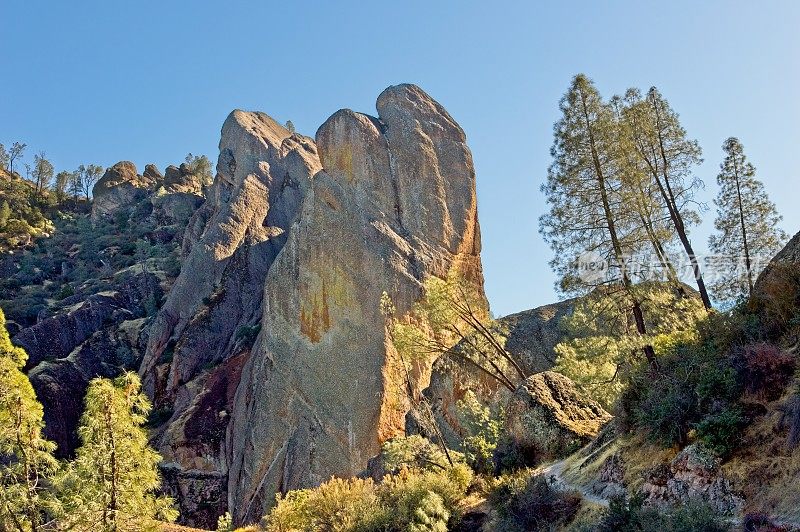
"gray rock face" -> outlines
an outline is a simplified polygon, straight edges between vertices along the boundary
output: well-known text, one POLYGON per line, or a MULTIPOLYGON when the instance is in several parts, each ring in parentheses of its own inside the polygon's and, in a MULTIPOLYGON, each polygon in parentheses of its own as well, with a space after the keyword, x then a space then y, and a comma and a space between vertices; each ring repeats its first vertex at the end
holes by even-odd
POLYGON ((151 173, 146 172, 147 176, 138 175, 136 167, 132 162, 122 161, 107 169, 104 175, 98 180, 93 189, 92 218, 98 220, 104 217, 113 217, 120 209, 130 209, 143 200, 154 189, 156 182, 151 173))
POLYGON ((389 87, 378 99, 378 119, 347 110, 336 112, 316 133, 323 169, 314 178, 296 222, 291 226, 285 245, 267 274, 261 333, 244 367, 226 443, 231 453, 228 488, 230 506, 237 522, 257 521, 272 503, 275 492, 314 485, 333 475, 351 476, 363 470, 384 440, 402 432, 406 405, 398 398, 402 382, 397 361, 384 329, 379 304, 383 290, 391 295, 399 312, 406 312, 420 296, 421 283, 427 275, 445 276, 454 267, 482 289, 480 246, 474 170, 463 132, 440 105, 414 85, 389 87))
POLYGON ((684 504, 694 500, 702 500, 709 504, 718 514, 736 514, 743 508, 745 502, 742 496, 733 490, 730 481, 720 472, 720 461, 708 452, 695 445, 689 445, 678 454, 669 466, 658 469, 659 474, 652 474, 646 479, 642 489, 649 503, 659 505, 669 505, 684 504))
MULTIPOLYGON (((150 329, 148 346, 140 370, 146 390, 154 397, 156 407, 171 411, 170 419, 162 426, 155 439, 158 449, 176 471, 172 478, 183 479, 216 475, 226 478, 229 456, 224 437, 232 411, 231 405, 243 363, 248 357, 262 319, 265 276, 286 240, 286 232, 296 217, 312 176, 321 168, 313 140, 290 133, 265 114, 234 111, 223 124, 217 173, 213 186, 207 192, 208 200, 189 219, 183 245, 184 263, 180 274, 150 329)), ((186 524, 209 527, 216 523, 216 515, 194 515, 189 511, 198 501, 181 501, 189 516, 183 519, 186 524)), ((164 188, 187 187, 185 171, 171 166, 166 172, 164 188)), ((224 491, 203 495, 226 502, 225 482, 213 483, 224 491)), ((224 514, 224 505, 215 508, 224 514)))
POLYGON ((581 395, 570 379, 558 373, 547 371, 529 376, 506 404, 504 416, 504 440, 498 447, 498 461, 500 466, 505 461, 513 461, 515 465, 535 465, 549 459, 561 458, 583 446, 596 436, 604 424, 611 420, 611 416, 597 403, 581 395))
POLYGON ((62 458, 71 455, 78 443, 77 426, 83 407, 84 394, 90 380, 96 377, 116 377, 123 371, 137 368, 141 360, 146 311, 162 297, 159 279, 152 273, 141 273, 120 284, 117 290, 92 295, 66 312, 43 320, 37 324, 21 331, 14 337, 13 342, 27 351, 29 355, 26 370, 39 400, 44 406, 45 436, 57 444, 57 455, 62 458))
POLYGON ((42 362, 65 358, 94 334, 105 327, 118 324, 126 320, 142 317, 149 301, 158 301, 162 294, 158 278, 151 274, 139 274, 127 282, 122 283, 117 290, 98 293, 77 304, 66 312, 46 319, 31 327, 21 330, 13 339, 14 343, 27 351, 28 357, 26 371, 42 362))

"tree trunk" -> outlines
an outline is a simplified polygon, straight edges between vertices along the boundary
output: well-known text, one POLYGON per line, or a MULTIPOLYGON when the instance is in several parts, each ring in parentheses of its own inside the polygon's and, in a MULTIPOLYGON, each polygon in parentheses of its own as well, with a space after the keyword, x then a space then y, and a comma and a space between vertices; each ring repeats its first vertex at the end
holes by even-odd
MULTIPOLYGON (((621 270, 622 282, 624 288, 632 301, 632 311, 637 331, 640 336, 647 336, 646 325, 640 303, 632 290, 632 282, 627 272, 620 242, 617 233, 607 193, 605 178, 596 148, 596 144, 589 117, 585 96, 581 91, 581 100, 589 138, 591 155, 600 191, 602 203, 614 254, 621 270)), ((643 346, 643 352, 651 367, 657 369, 657 362, 652 344, 643 346)))
POLYGON ((748 295, 752 298, 753 290, 753 284, 750 255, 745 222, 743 204, 739 177, 738 166, 734 159, 734 174, 736 186, 740 221, 747 273, 748 281, 748 295))
POLYGON ((687 234, 684 222, 676 201, 669 179, 668 162, 660 125, 660 115, 657 107, 654 103, 654 111, 657 119, 656 128, 658 132, 659 145, 659 149, 662 161, 662 173, 665 183, 661 183, 657 173, 653 173, 656 180, 663 198, 666 202, 669 213, 684 249, 688 256, 692 265, 693 273, 704 307, 709 311, 712 307, 708 293, 697 258, 687 234))

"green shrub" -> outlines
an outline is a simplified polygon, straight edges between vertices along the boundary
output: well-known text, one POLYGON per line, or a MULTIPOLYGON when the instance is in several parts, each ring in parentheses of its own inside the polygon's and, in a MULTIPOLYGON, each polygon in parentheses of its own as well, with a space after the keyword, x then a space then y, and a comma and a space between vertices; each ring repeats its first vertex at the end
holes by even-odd
POLYGON ((706 415, 696 426, 696 435, 698 440, 710 451, 718 457, 725 458, 735 449, 741 439, 741 432, 746 420, 737 404, 719 413, 706 415))
POLYGON ((726 358, 720 355, 715 347, 708 342, 699 341, 680 343, 672 346, 659 360, 660 369, 656 372, 645 364, 633 372, 617 406, 620 421, 624 428, 637 428, 643 430, 651 440, 666 445, 686 445, 690 429, 708 413, 719 410, 719 406, 734 402, 739 398, 741 390, 736 379, 736 374, 726 358))
POLYGON ((424 471, 404 469, 397 474, 386 476, 379 485, 369 479, 333 479, 314 489, 290 491, 286 496, 278 495, 276 505, 262 521, 266 532, 281 532, 299 530, 349 531, 356 532, 378 531, 445 532, 449 523, 458 517, 458 505, 464 497, 472 478, 471 472, 464 464, 438 471, 424 471))
POLYGON ((552 482, 540 475, 535 475, 529 470, 523 470, 502 478, 490 493, 488 499, 498 514, 492 528, 509 532, 524 531, 548 531, 568 523, 574 518, 581 504, 581 496, 575 492, 563 491, 554 486, 552 482))
POLYGON ((235 338, 237 341, 240 340, 245 344, 252 345, 255 340, 261 329, 261 323, 250 326, 246 325, 242 326, 236 331, 235 338))
POLYGON ((61 287, 56 297, 59 301, 71 296, 75 293, 71 285, 66 284, 61 287))
MULTIPOLYGON (((420 435, 412 435, 405 437, 396 437, 386 441, 382 446, 381 455, 384 469, 388 472, 397 472, 405 468, 421 470, 445 470, 449 466, 449 462, 442 448, 420 435)), ((450 459, 456 462, 464 463, 464 455, 449 449, 450 459)))
POLYGON ((501 431, 501 425, 497 416, 493 416, 491 410, 479 402, 472 391, 468 391, 465 395, 463 400, 458 401, 456 405, 459 421, 468 433, 462 443, 465 457, 468 463, 477 473, 490 474, 494 468, 493 461, 493 456, 499 440, 501 431))
POLYGON ((715 510, 705 503, 700 501, 691 501, 675 508, 661 510, 644 505, 645 499, 640 493, 630 498, 618 497, 611 500, 608 508, 602 516, 596 528, 596 532, 667 532, 727 532, 729 528, 715 510))

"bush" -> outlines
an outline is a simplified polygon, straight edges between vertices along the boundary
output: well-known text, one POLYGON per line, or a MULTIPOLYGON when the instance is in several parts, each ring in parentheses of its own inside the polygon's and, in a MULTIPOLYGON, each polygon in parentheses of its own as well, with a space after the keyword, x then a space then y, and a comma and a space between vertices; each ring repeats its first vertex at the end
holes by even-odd
POLYGON ((60 301, 74 295, 74 289, 68 284, 64 284, 61 288, 57 294, 56 299, 60 301))
POLYGON ((725 532, 729 530, 719 515, 708 505, 700 501, 692 501, 673 509, 661 510, 644 505, 645 498, 640 493, 630 498, 618 497, 612 499, 607 510, 603 514, 596 528, 596 532, 630 532, 653 531, 688 532, 725 532))
POLYGON ((464 497, 472 478, 470 470, 464 465, 457 465, 442 471, 424 471, 403 469, 397 475, 387 475, 379 485, 368 479, 333 479, 314 489, 290 491, 285 497, 278 495, 276 505, 264 519, 263 524, 267 532, 282 532, 290 530, 345 530, 354 532, 384 530, 388 531, 435 532, 445 532, 449 524, 459 517, 458 505, 464 497))
POLYGON ((696 436, 703 446, 717 456, 724 459, 733 451, 741 440, 741 431, 746 421, 739 406, 734 406, 719 413, 706 415, 696 426, 696 436))
POLYGON ((251 326, 246 325, 242 326, 236 331, 235 338, 237 341, 241 340, 244 344, 251 345, 255 342, 255 340, 261 329, 261 324, 256 324, 251 326))
MULTIPOLYGON (((381 456, 384 468, 387 472, 394 473, 404 468, 423 470, 445 470, 449 465, 447 457, 441 448, 429 440, 419 435, 413 435, 405 437, 396 437, 384 443, 381 450, 381 456)), ((463 462, 464 458, 462 454, 449 450, 450 458, 456 462, 463 462)))
POLYGON ((632 373, 628 384, 617 405, 618 416, 625 428, 637 428, 643 430, 652 441, 666 445, 686 445, 690 429, 708 413, 719 411, 720 406, 735 402, 741 393, 734 372, 725 357, 719 355, 712 344, 700 342, 688 342, 674 345, 660 359, 660 371, 656 373, 648 366, 644 365, 632 373))
POLYGON ((737 368, 740 381, 747 392, 753 394, 766 401, 772 401, 780 398, 793 376, 796 363, 794 357, 786 353, 776 346, 772 344, 762 342, 735 349, 732 356, 733 365, 737 368))
POLYGON ((489 502, 498 513, 493 529, 511 532, 518 531, 546 531, 570 522, 575 516, 581 504, 581 496, 575 492, 565 492, 555 487, 552 482, 540 475, 535 475, 529 470, 523 470, 508 476, 503 477, 489 495, 489 502))
POLYGON ((496 416, 493 416, 491 410, 480 403, 472 391, 468 391, 462 400, 456 403, 458 417, 461 424, 466 430, 467 434, 462 443, 466 461, 477 473, 490 474, 494 468, 493 461, 493 456, 499 440, 501 431, 501 425, 496 416))

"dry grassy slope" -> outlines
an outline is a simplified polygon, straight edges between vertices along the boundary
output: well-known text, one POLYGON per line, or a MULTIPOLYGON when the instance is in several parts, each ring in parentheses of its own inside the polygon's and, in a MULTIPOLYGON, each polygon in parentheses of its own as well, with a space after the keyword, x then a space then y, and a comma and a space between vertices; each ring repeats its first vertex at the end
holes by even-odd
MULTIPOLYGON (((764 404, 768 412, 759 418, 745 430, 741 445, 721 467, 721 475, 730 480, 734 490, 744 496, 746 502, 743 513, 761 512, 786 525, 800 528, 800 447, 790 451, 786 445, 787 429, 781 419, 792 389, 782 399, 764 404)), ((590 492, 597 481, 602 466, 609 457, 618 452, 624 464, 624 482, 629 493, 634 493, 643 486, 645 473, 658 465, 671 463, 678 453, 678 448, 665 448, 648 442, 640 435, 619 437, 592 451, 588 451, 588 446, 564 460, 560 476, 567 486, 590 492)))

